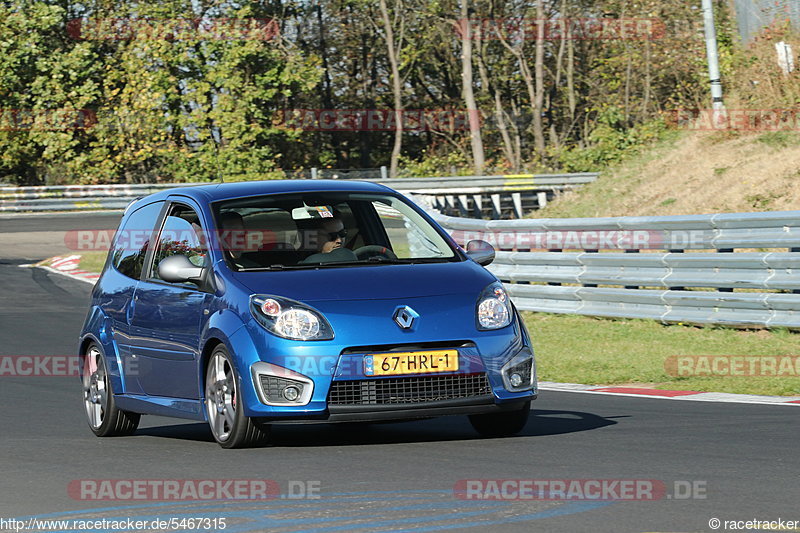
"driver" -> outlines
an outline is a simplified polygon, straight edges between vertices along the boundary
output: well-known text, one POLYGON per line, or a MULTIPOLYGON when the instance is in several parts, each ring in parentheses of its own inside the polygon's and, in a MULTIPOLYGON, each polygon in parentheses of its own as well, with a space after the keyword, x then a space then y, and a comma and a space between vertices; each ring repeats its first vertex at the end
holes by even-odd
POLYGON ((323 218, 321 223, 317 230, 317 248, 320 253, 329 253, 337 249, 341 249, 347 236, 347 232, 342 221, 338 218, 323 218))
POLYGON ((344 247, 344 243, 347 236, 347 232, 341 219, 333 217, 319 219, 316 232, 316 246, 317 252, 301 262, 304 263, 329 263, 334 262, 357 261, 357 256, 353 251, 344 247))

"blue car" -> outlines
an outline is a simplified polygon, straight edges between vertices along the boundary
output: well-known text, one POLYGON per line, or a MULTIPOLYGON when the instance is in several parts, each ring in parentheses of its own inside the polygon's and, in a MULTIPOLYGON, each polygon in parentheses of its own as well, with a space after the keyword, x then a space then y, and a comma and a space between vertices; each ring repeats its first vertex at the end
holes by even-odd
POLYGON ((482 241, 472 241, 463 249, 422 209, 392 189, 373 183, 324 180, 278 180, 274 181, 206 185, 166 190, 137 200, 126 208, 102 273, 94 289, 79 344, 85 408, 92 431, 100 437, 132 434, 144 413, 208 422, 215 440, 226 449, 267 443, 271 424, 392 421, 466 414, 477 432, 487 437, 516 434, 524 427, 537 392, 535 358, 527 330, 499 280, 483 267, 494 259, 494 248, 482 241))

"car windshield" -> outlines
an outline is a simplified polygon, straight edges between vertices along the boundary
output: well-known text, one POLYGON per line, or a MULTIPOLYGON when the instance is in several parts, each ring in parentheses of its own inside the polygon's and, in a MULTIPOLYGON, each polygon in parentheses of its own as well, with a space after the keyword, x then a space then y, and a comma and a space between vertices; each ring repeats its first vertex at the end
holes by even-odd
POLYGON ((214 213, 221 247, 230 266, 236 270, 251 271, 455 261, 461 260, 456 251, 424 217, 397 196, 379 194, 331 192, 264 196, 222 201, 214 204, 214 213))

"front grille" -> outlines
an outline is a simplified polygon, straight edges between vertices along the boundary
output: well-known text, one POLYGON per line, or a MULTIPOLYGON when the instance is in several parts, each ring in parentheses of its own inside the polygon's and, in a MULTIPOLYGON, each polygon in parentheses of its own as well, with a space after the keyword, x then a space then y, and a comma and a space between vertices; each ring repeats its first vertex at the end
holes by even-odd
POLYGON ((438 376, 421 376, 397 378, 387 378, 367 380, 334 381, 328 396, 328 405, 370 405, 409 404, 485 396, 491 394, 491 388, 486 373, 438 376))

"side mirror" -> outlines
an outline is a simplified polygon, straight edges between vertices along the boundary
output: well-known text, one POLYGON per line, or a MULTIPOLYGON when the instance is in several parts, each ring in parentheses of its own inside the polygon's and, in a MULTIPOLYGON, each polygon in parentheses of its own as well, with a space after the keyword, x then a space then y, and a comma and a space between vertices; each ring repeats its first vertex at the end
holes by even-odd
POLYGON ((161 260, 158 265, 158 274, 161 279, 168 282, 181 283, 188 282, 199 283, 202 279, 204 268, 194 265, 186 255, 176 254, 161 260))
POLYGON ((486 266, 492 263, 495 258, 495 250, 492 245, 485 241, 481 240, 473 240, 468 242, 466 248, 467 256, 469 257, 482 266, 486 266))

